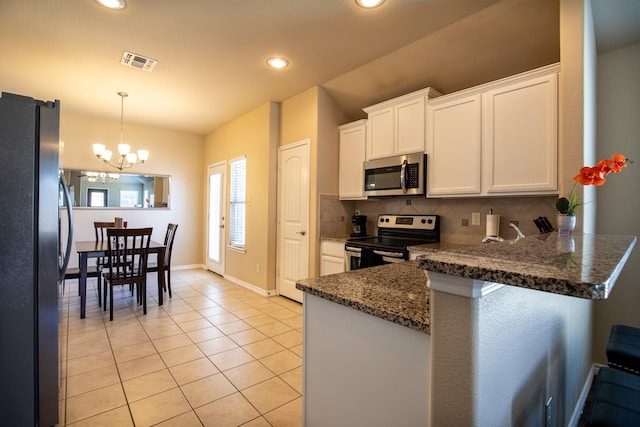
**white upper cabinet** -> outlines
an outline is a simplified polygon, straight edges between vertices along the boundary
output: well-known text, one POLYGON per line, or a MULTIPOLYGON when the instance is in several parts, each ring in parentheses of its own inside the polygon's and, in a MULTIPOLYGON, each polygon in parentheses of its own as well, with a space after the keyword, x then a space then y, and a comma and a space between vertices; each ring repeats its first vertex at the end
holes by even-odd
POLYGON ((428 132, 427 143, 427 183, 429 196, 445 196, 454 195, 459 196, 480 194, 481 188, 481 94, 471 94, 463 96, 438 98, 427 105, 427 125, 428 132))
POLYGON ((428 159, 427 197, 444 197, 526 195, 557 194, 558 108, 557 84, 559 65, 555 64, 474 88, 441 97, 428 103, 427 110, 427 149, 428 159))
POLYGON ((483 94, 483 159, 485 164, 484 179, 486 192, 490 194, 508 194, 513 193, 524 194, 532 192, 539 194, 554 194, 557 190, 557 156, 558 126, 557 122, 558 108, 557 83, 558 75, 554 74, 514 83, 488 91, 483 94))
POLYGON ((366 128, 367 120, 363 119, 358 121, 339 126, 340 140, 339 167, 339 197, 344 200, 353 199, 367 199, 364 195, 364 177, 363 164, 365 160, 366 128))
POLYGON ((441 94, 430 87, 368 107, 363 110, 368 114, 366 145, 366 160, 374 159, 425 151, 425 104, 430 99, 438 96, 441 94))

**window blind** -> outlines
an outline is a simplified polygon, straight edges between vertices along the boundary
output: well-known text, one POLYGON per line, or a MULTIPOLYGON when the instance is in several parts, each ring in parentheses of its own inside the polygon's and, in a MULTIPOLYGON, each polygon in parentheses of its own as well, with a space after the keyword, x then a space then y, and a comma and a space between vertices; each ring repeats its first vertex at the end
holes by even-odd
POLYGON ((230 198, 229 245, 237 247, 245 247, 245 225, 246 203, 246 157, 230 161, 230 198))

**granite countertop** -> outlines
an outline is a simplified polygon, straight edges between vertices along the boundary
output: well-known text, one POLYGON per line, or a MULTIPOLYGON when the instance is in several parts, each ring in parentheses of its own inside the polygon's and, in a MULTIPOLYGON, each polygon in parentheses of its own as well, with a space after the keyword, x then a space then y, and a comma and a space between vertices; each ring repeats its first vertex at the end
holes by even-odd
POLYGON ((426 270, 450 275, 544 291, 559 294, 590 299, 604 299, 608 297, 618 276, 637 240, 635 236, 615 236, 588 234, 570 234, 548 233, 513 241, 496 242, 475 246, 430 252, 417 258, 415 266, 426 270))
POLYGON ((321 236, 320 239, 322 241, 335 241, 344 243, 351 237, 348 235, 339 235, 337 236, 321 236))
MULTIPOLYGON (((320 237, 321 242, 322 241, 334 241, 346 243, 348 240, 353 239, 359 239, 347 234, 343 235, 325 236, 320 237)), ((365 236, 360 238, 362 239, 374 237, 376 237, 372 235, 367 235, 365 236)))
POLYGON ((418 245, 408 246, 408 250, 412 252, 435 252, 465 248, 472 246, 473 245, 453 243, 443 242, 438 243, 433 243, 418 245))
POLYGON ((391 264, 301 280, 297 282, 296 288, 305 292, 397 324, 425 333, 430 333, 429 320, 429 309, 430 291, 427 286, 427 278, 423 269, 416 268, 414 260, 391 264))

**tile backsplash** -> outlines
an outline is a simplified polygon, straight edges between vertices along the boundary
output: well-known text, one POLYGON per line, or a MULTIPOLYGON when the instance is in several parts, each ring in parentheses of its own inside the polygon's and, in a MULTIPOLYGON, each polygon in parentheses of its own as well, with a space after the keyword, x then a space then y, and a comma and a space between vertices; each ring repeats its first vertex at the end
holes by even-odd
POLYGON ((510 197, 443 199, 411 198, 388 198, 351 201, 341 201, 337 195, 320 195, 319 211, 320 237, 347 236, 351 231, 351 218, 355 211, 359 210, 361 215, 367 215, 367 232, 371 235, 375 235, 377 215, 382 214, 431 214, 440 215, 441 225, 441 241, 450 243, 469 244, 480 243, 486 232, 486 216, 492 208, 494 213, 500 215, 500 236, 506 239, 513 239, 516 235, 515 231, 509 227, 509 222, 515 219, 525 235, 540 233, 532 219, 545 215, 555 227, 555 207, 556 196, 540 197, 510 197), (471 212, 480 212, 481 221, 479 225, 471 225, 471 212), (468 220, 468 226, 462 225, 464 219, 468 220))

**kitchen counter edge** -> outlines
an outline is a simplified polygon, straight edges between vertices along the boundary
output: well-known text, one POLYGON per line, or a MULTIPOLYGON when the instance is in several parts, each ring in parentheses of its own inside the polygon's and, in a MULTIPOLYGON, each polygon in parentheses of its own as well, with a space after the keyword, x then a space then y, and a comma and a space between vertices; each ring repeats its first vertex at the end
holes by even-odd
POLYGON ((601 235, 576 233, 572 234, 547 233, 528 237, 519 240, 490 243, 482 245, 427 253, 417 257, 416 267, 432 272, 537 290, 586 299, 607 299, 638 238, 634 236, 601 235))
POLYGON ((430 293, 427 284, 427 277, 423 269, 416 268, 414 261, 391 264, 296 281, 296 288, 304 292, 406 327, 426 334, 430 333, 429 311, 430 293))

